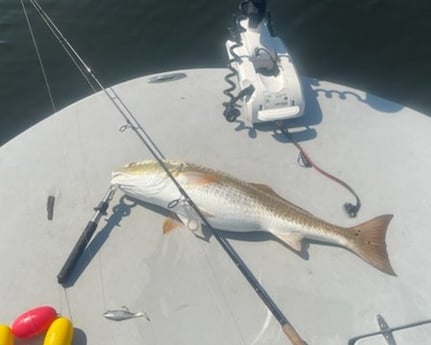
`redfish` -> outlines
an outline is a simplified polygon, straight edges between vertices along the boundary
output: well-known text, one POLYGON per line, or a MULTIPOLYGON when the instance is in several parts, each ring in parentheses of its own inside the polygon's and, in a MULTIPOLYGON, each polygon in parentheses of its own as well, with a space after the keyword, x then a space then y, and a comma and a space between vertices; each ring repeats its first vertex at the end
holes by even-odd
MULTIPOLYGON (((309 239, 337 245, 346 248, 379 270, 391 275, 396 275, 389 261, 385 240, 387 228, 393 216, 388 214, 379 216, 359 225, 345 228, 327 222, 288 201, 276 193, 268 186, 246 182, 225 173, 182 161, 167 160, 163 162, 212 227, 226 231, 243 232, 265 231, 270 233, 283 241, 294 250, 300 252, 303 246, 302 239, 309 239)), ((163 207, 176 213, 181 220, 192 229, 196 229, 200 219, 192 210, 166 172, 157 161, 148 160, 131 163, 113 172, 111 184, 117 186, 126 194, 137 199, 163 207)), ((163 231, 168 231, 174 226, 171 220, 166 220, 163 231)))

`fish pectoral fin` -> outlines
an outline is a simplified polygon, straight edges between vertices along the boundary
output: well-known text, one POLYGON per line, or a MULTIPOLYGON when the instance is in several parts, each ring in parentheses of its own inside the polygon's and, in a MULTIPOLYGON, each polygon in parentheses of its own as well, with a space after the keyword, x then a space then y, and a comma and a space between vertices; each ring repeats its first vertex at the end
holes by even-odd
POLYGON ((166 218, 163 224, 163 231, 162 229, 163 234, 167 234, 176 229, 180 227, 184 226, 184 225, 180 219, 175 215, 175 216, 166 218))
POLYGON ((271 231, 272 234, 284 242, 295 251, 300 252, 302 251, 303 244, 302 243, 303 237, 301 234, 293 232, 285 233, 277 232, 273 232, 271 231))

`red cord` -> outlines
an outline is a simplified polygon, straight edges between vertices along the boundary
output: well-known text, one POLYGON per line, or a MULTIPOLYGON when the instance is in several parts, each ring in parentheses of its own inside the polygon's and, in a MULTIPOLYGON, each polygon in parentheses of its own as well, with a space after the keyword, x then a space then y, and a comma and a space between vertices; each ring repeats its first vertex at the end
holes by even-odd
POLYGON ((291 142, 296 146, 300 153, 310 165, 320 173, 326 177, 342 186, 348 190, 353 194, 356 199, 356 206, 346 202, 344 206, 346 211, 351 217, 355 217, 361 206, 361 203, 359 198, 355 191, 345 182, 331 174, 327 172, 314 163, 310 156, 306 153, 302 146, 294 139, 290 133, 287 128, 283 128, 281 121, 276 121, 276 126, 280 129, 282 133, 286 135, 291 142))

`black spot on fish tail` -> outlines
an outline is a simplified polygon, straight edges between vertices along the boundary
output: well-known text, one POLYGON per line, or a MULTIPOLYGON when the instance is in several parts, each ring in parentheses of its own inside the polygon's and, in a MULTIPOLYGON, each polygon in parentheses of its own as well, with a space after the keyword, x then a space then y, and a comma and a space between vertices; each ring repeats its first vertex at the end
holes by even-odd
POLYGON ((359 225, 346 229, 353 233, 351 241, 347 246, 349 249, 368 263, 381 271, 390 275, 396 276, 396 275, 391 265, 387 251, 385 239, 388 226, 393 216, 394 215, 382 215, 359 225))

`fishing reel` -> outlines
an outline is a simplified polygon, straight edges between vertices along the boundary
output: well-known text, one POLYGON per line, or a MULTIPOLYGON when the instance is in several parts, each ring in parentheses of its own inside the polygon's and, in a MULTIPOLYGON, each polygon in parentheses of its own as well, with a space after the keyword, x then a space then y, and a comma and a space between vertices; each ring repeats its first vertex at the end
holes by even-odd
POLYGON ((229 97, 230 101, 224 103, 225 109, 224 114, 228 121, 234 121, 241 113, 238 108, 242 108, 242 114, 248 122, 253 123, 281 120, 303 116, 305 104, 300 81, 285 45, 280 38, 274 35, 269 14, 266 10, 266 1, 259 0, 241 1, 231 30, 232 38, 226 41, 226 48, 229 58, 228 67, 231 72, 224 78, 231 86, 223 92, 229 97), (238 85, 239 91, 236 96, 232 93, 238 85), (236 77, 236 83, 231 80, 236 77))

